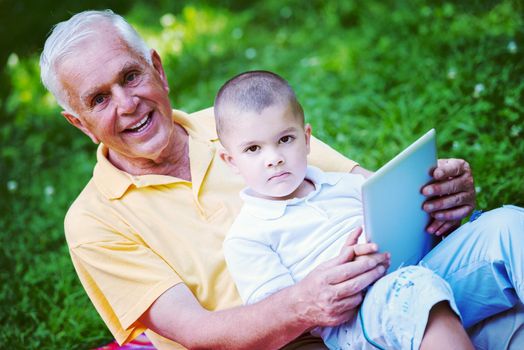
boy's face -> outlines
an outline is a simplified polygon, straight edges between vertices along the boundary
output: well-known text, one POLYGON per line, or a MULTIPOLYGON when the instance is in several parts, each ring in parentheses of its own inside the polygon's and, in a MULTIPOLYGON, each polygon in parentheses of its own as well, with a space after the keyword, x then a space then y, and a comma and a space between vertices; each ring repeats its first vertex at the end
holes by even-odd
POLYGON ((248 186, 260 197, 270 199, 286 199, 294 197, 304 181, 310 144, 311 127, 308 125, 304 126, 300 117, 295 115, 291 106, 275 105, 265 108, 259 115, 255 112, 248 112, 238 118, 227 127, 221 140, 226 150, 221 152, 221 158, 237 172, 241 175, 248 186))

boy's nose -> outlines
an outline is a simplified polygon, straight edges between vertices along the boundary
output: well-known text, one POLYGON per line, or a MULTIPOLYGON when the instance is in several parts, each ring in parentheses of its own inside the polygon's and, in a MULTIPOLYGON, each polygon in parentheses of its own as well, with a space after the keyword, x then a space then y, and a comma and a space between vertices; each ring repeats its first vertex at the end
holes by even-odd
POLYGON ((269 155, 268 156, 266 162, 266 167, 273 167, 278 166, 284 164, 284 159, 279 153, 275 152, 269 155))

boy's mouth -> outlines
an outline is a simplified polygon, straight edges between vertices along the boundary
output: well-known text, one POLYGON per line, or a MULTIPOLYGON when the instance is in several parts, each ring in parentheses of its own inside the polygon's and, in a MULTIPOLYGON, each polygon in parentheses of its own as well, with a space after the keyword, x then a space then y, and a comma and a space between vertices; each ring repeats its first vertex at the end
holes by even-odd
POLYGON ((283 179, 290 175, 292 173, 288 172, 280 172, 276 174, 271 176, 268 180, 268 182, 274 180, 278 180, 283 179))

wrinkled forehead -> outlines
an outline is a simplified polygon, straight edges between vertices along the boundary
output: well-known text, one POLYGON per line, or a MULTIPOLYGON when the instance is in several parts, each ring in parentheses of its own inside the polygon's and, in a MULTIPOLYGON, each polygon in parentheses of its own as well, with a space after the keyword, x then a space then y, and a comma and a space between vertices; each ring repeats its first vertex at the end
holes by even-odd
POLYGON ((145 64, 144 59, 128 46, 114 31, 104 32, 99 31, 96 36, 86 36, 74 46, 68 54, 63 56, 60 61, 56 61, 56 70, 58 78, 70 97, 80 97, 90 91, 106 85, 113 81, 120 75, 122 71, 132 66, 141 66, 145 64))

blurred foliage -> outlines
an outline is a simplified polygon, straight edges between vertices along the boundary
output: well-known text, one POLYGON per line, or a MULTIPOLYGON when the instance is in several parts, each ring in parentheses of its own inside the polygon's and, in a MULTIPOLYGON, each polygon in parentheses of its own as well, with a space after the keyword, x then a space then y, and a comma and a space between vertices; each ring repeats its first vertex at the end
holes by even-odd
MULTIPOLYGON (((153 1, 111 2, 113 9, 123 14, 161 55, 170 83, 173 106, 191 112, 211 105, 216 91, 225 80, 237 73, 252 69, 268 69, 283 75, 296 90, 316 135, 369 169, 376 169, 432 126, 437 129, 440 157, 458 157, 468 159, 474 171, 478 193, 478 208, 487 209, 506 203, 524 204, 524 95, 524 7, 520 1, 320 1, 179 1, 157 0, 153 1)), ((0 332, 0 346, 28 348, 89 348, 109 341, 111 336, 92 307, 74 273, 63 236, 63 217, 68 207, 91 176, 95 148, 88 138, 67 124, 52 96, 44 90, 39 81, 38 55, 50 26, 82 9, 106 8, 106 1, 53 2, 21 1, 2 1, 0 11, 4 25, 0 29, 0 62, 3 66, 0 87, 0 202, 1 262, 0 313, 3 326, 0 332)))

